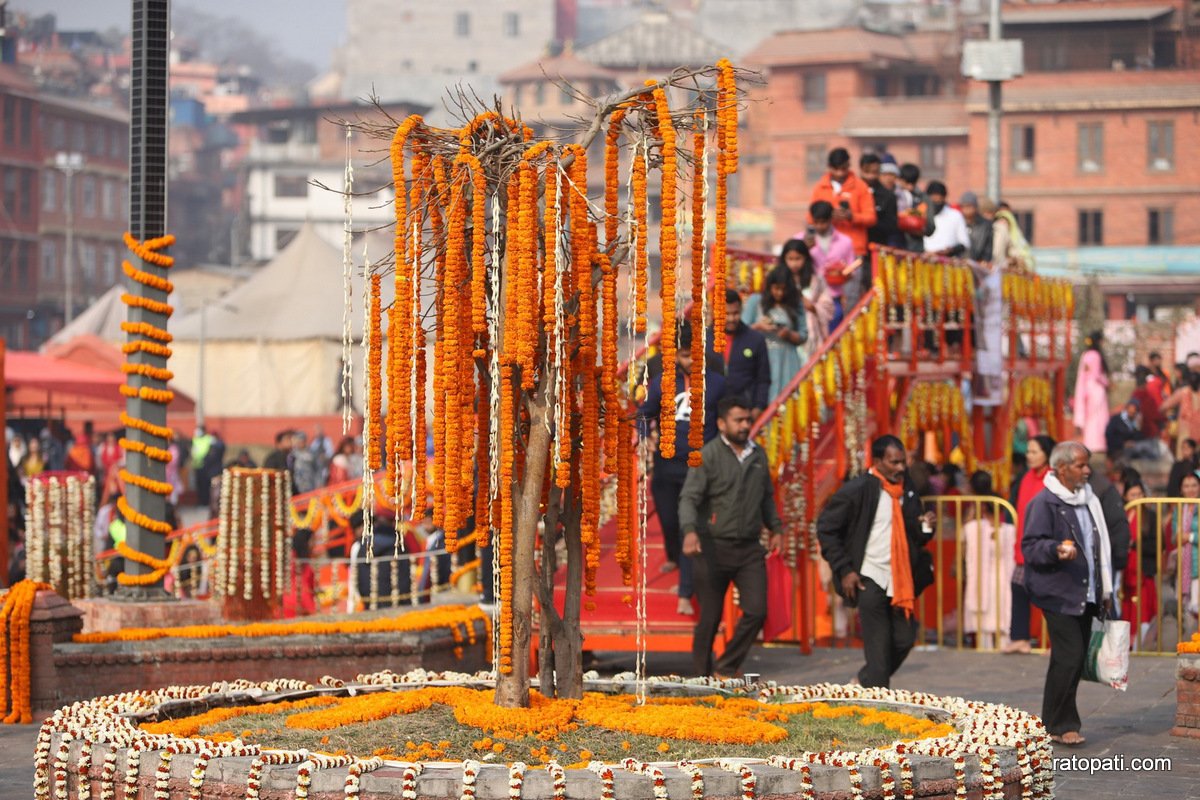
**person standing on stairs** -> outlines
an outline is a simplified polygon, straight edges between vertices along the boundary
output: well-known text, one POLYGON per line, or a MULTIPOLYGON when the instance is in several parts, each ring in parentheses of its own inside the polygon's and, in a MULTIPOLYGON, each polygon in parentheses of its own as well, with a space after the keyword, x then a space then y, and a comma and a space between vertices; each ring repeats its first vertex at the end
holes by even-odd
MULTIPOLYGON (((689 454, 688 435, 693 412, 691 408, 691 382, 701 378, 692 374, 693 362, 691 351, 693 333, 689 323, 684 322, 678 326, 676 356, 675 431, 675 455, 671 458, 664 457, 656 444, 650 488, 663 536, 666 558, 660 569, 664 573, 679 569, 679 583, 677 589, 677 613, 686 616, 695 614, 691 599, 694 593, 691 558, 682 554, 679 514, 679 501, 687 475, 689 454)), ((704 441, 708 442, 717 436, 717 407, 724 393, 725 380, 718 372, 707 368, 704 374, 704 441)), ((650 380, 646 398, 638 410, 639 430, 643 436, 649 435, 651 426, 660 418, 662 398, 661 379, 650 380)))
POLYGON ((906 476, 906 455, 902 441, 887 434, 876 439, 871 446, 872 467, 868 473, 849 480, 835 493, 817 519, 817 533, 822 555, 832 568, 835 589, 851 607, 858 607, 866 660, 856 679, 864 686, 886 687, 915 644, 917 628, 915 614, 918 596, 933 582, 932 557, 925 547, 932 538, 936 519, 933 511, 926 511, 913 484, 906 476))
POLYGON ((770 397, 771 379, 771 370, 766 340, 763 335, 742 321, 742 298, 735 289, 726 289, 725 350, 721 353, 713 352, 713 331, 708 331, 707 348, 714 357, 722 359, 725 381, 725 391, 728 396, 742 395, 749 401, 752 418, 756 419, 767 407, 774 398, 770 397))
POLYGON ((693 632, 693 665, 699 676, 736 677, 750 649, 762 629, 767 613, 767 583, 766 554, 778 551, 782 542, 782 524, 776 507, 770 468, 764 451, 749 438, 753 420, 748 398, 727 394, 718 405, 717 425, 720 434, 702 448, 703 464, 689 469, 679 504, 679 522, 684 534, 682 552, 693 559, 693 570, 701 616, 693 632), (737 587, 741 617, 721 657, 714 662, 711 649, 721 620, 726 593, 731 582, 737 587))

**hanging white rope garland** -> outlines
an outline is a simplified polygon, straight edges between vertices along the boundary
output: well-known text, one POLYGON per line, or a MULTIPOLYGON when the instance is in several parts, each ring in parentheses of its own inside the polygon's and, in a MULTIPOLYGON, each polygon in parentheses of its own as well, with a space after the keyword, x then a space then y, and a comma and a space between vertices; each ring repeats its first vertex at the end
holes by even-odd
POLYGON ((341 408, 342 422, 342 436, 348 436, 352 422, 353 394, 352 336, 352 264, 353 211, 352 194, 354 181, 352 159, 352 127, 348 124, 346 128, 346 162, 344 180, 343 205, 344 222, 343 235, 343 294, 344 298, 343 311, 341 387, 342 401, 341 408))

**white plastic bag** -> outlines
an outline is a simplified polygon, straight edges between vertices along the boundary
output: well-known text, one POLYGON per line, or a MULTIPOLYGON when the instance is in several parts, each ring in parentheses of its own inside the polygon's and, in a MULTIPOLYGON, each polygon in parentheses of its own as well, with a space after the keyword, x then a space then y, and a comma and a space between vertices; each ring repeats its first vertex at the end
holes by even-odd
POLYGON ((1083 679, 1102 683, 1121 691, 1127 690, 1130 646, 1130 624, 1127 620, 1112 619, 1102 620, 1093 618, 1091 635, 1085 665, 1083 679))

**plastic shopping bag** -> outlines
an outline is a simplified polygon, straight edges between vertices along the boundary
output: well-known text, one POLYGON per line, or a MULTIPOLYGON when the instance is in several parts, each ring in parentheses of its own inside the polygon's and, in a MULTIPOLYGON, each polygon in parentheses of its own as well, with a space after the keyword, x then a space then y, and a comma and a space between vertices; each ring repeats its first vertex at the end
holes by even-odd
POLYGON ((1093 619, 1090 641, 1085 662, 1083 679, 1106 684, 1117 690, 1126 691, 1128 680, 1130 643, 1130 625, 1127 620, 1111 619, 1104 620, 1093 619))
POLYGON ((793 593, 792 572, 781 553, 771 553, 766 556, 767 590, 767 612, 762 634, 764 641, 770 641, 789 629, 792 623, 792 601, 793 593))

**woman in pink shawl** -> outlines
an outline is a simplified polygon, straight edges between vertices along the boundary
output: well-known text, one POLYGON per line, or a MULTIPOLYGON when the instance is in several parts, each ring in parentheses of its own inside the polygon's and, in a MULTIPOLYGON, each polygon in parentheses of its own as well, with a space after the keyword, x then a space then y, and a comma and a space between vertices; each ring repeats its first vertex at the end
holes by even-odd
POLYGON ((1086 348, 1080 359, 1076 379, 1073 409, 1073 420, 1077 436, 1092 453, 1106 452, 1105 429, 1110 417, 1110 410, 1108 400, 1109 372, 1106 360, 1101 349, 1102 333, 1094 332, 1085 339, 1086 348))

